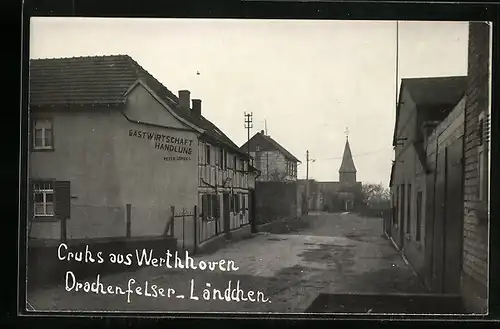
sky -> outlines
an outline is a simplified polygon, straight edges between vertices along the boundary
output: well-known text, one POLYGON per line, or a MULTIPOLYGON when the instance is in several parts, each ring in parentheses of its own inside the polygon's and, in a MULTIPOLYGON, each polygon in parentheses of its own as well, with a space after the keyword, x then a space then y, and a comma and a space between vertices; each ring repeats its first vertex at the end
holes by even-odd
MULTIPOLYGON (((298 178, 306 178, 306 150, 310 153, 309 177, 321 181, 336 181, 346 140, 346 128, 357 171, 358 181, 388 185, 393 154, 392 143, 395 116, 396 86, 396 21, 274 20, 222 19, 70 18, 40 17, 31 19, 30 58, 52 58, 127 54, 174 93, 184 89, 191 90, 191 97, 202 99, 202 114, 215 124, 240 147, 247 139, 244 112, 253 112, 253 124, 252 135, 267 127, 267 133, 301 161, 298 170, 298 178)), ((467 75, 468 24, 464 22, 413 22, 399 21, 398 78, 467 75)))

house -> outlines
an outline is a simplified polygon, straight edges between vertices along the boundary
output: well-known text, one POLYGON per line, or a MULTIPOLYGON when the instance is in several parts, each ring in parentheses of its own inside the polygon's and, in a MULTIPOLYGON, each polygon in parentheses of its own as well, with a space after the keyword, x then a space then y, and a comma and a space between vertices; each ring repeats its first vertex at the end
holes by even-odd
POLYGON ((487 313, 488 280, 489 210, 489 190, 490 160, 489 121, 491 105, 490 84, 491 62, 491 29, 487 23, 469 23, 468 72, 466 77, 402 79, 394 136, 395 159, 391 174, 391 198, 393 209, 392 222, 384 228, 393 242, 417 273, 422 281, 431 292, 460 296, 467 311, 474 313, 487 313))
POLYGON ((240 147, 240 151, 249 153, 254 160, 254 167, 262 173, 257 180, 260 181, 295 181, 297 178, 297 167, 301 162, 287 150, 262 130, 257 133, 248 141, 240 147))
POLYGON ((126 55, 50 59, 35 59, 30 61, 30 79, 29 102, 31 135, 30 140, 29 174, 33 191, 33 215, 29 231, 30 239, 49 243, 63 239, 80 239, 145 238, 173 234, 184 247, 191 248, 217 236, 226 236, 239 230, 249 231, 251 192, 255 175, 247 154, 243 152, 215 125, 202 115, 201 100, 190 100, 190 91, 184 90, 175 95, 130 57, 126 55), (63 200, 65 195, 57 193, 59 182, 70 189, 60 189, 70 194, 70 218, 65 222, 54 211, 55 202, 63 200))
MULTIPOLYGON (((464 95, 466 78, 461 76, 457 77, 421 78, 402 79, 393 138, 393 145, 395 156, 390 184, 393 208, 390 236, 399 250, 411 248, 410 245, 417 244, 418 255, 422 255, 423 249, 420 244, 423 221, 420 217, 417 229, 414 221, 418 209, 419 216, 424 216, 420 208, 424 205, 415 206, 417 198, 423 205, 426 197, 432 198, 432 194, 425 194, 428 171, 426 149, 427 139, 433 128, 447 116, 464 95)), ((415 263, 422 264, 422 256, 416 256, 415 263)))

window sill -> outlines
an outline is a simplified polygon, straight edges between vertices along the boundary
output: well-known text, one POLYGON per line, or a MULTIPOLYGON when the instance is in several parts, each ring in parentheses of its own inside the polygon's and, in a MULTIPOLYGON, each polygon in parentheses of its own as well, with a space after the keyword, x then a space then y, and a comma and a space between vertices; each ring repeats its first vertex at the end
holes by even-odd
POLYGON ((31 151, 32 150, 34 152, 51 152, 55 151, 54 147, 32 147, 31 151))
POLYGON ((34 221, 37 222, 56 222, 59 220, 54 216, 35 216, 34 221))

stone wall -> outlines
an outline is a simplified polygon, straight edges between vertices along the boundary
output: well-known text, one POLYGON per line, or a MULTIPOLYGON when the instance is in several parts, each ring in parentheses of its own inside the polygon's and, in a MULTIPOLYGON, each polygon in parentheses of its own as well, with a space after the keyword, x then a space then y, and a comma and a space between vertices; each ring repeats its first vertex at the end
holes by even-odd
POLYGON ((283 218, 297 218, 297 182, 278 182, 266 181, 264 182, 257 182, 255 191, 256 199, 256 223, 259 225, 283 218))

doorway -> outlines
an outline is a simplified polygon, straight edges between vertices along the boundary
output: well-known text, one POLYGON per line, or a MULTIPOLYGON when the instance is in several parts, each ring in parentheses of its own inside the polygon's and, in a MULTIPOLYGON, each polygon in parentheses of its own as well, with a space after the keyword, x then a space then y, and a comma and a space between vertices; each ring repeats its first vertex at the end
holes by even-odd
POLYGON ((459 138, 446 148, 446 169, 445 173, 446 191, 445 207, 443 245, 443 271, 442 275, 443 289, 443 293, 458 293, 460 290, 460 276, 462 264, 463 230, 463 153, 463 139, 459 138))

